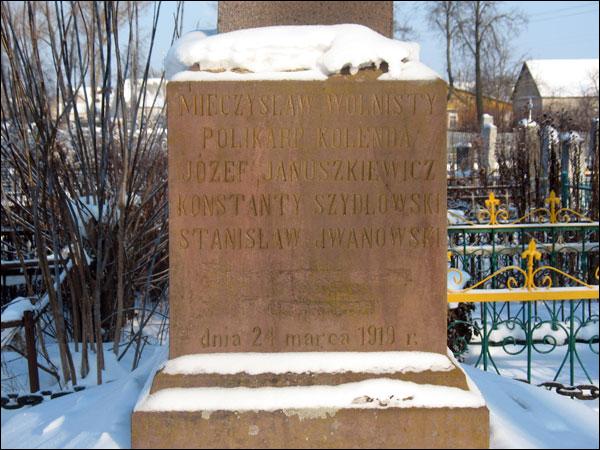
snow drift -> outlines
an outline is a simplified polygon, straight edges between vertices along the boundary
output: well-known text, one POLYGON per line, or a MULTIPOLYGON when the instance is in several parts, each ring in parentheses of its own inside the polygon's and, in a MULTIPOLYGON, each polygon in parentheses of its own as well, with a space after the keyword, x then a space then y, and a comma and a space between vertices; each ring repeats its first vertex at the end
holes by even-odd
POLYGON ((380 68, 385 63, 388 71, 380 76, 380 80, 413 79, 438 79, 437 74, 419 62, 419 44, 390 39, 362 25, 346 24, 343 25, 278 26, 241 30, 210 36, 198 31, 188 33, 174 43, 167 55, 165 62, 166 77, 172 81, 213 80, 289 79, 300 80, 322 80, 346 70, 353 75, 360 69, 373 66, 380 68))

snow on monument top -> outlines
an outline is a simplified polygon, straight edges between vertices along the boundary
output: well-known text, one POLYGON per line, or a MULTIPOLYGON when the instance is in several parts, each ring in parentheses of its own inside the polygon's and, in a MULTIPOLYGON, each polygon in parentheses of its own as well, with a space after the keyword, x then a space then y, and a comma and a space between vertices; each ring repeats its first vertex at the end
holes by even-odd
POLYGON ((365 26, 353 24, 338 25, 278 26, 241 30, 210 36, 198 31, 188 33, 175 42, 169 51, 165 60, 166 77, 171 81, 216 80, 323 80, 347 68, 354 75, 359 69, 374 66, 379 68, 383 62, 387 63, 388 71, 380 76, 379 80, 419 80, 440 78, 435 72, 419 62, 419 47, 417 43, 403 42, 387 38, 365 26))

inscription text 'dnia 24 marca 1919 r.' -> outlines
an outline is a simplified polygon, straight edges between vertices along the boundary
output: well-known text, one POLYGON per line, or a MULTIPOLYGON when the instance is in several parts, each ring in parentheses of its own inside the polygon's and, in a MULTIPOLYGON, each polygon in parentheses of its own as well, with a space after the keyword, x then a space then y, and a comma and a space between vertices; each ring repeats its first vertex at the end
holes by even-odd
POLYGON ((171 357, 198 352, 257 351, 357 351, 418 350, 445 353, 445 135, 445 88, 442 81, 410 82, 361 81, 359 94, 356 81, 340 80, 321 81, 168 83, 170 236, 171 294, 171 357))

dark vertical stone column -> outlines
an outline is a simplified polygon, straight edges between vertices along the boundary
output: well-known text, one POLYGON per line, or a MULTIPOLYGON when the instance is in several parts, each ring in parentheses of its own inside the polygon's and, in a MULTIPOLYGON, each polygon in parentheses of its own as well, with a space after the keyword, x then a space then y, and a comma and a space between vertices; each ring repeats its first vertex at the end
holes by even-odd
POLYGON ((219 1, 218 8, 218 29, 220 33, 249 28, 279 25, 325 25, 354 23, 364 25, 387 37, 393 37, 393 1, 373 1, 365 2, 341 1, 219 1))

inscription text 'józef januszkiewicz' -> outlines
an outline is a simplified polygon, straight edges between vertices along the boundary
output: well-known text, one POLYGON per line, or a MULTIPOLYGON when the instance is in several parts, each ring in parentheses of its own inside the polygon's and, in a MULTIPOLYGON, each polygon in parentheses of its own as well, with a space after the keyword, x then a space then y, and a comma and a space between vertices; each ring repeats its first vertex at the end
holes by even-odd
POLYGON ((168 87, 171 313, 172 357, 190 353, 228 351, 323 351, 416 350, 445 352, 445 257, 446 240, 445 85, 440 81, 359 81, 342 77, 325 81, 172 82, 168 87))

